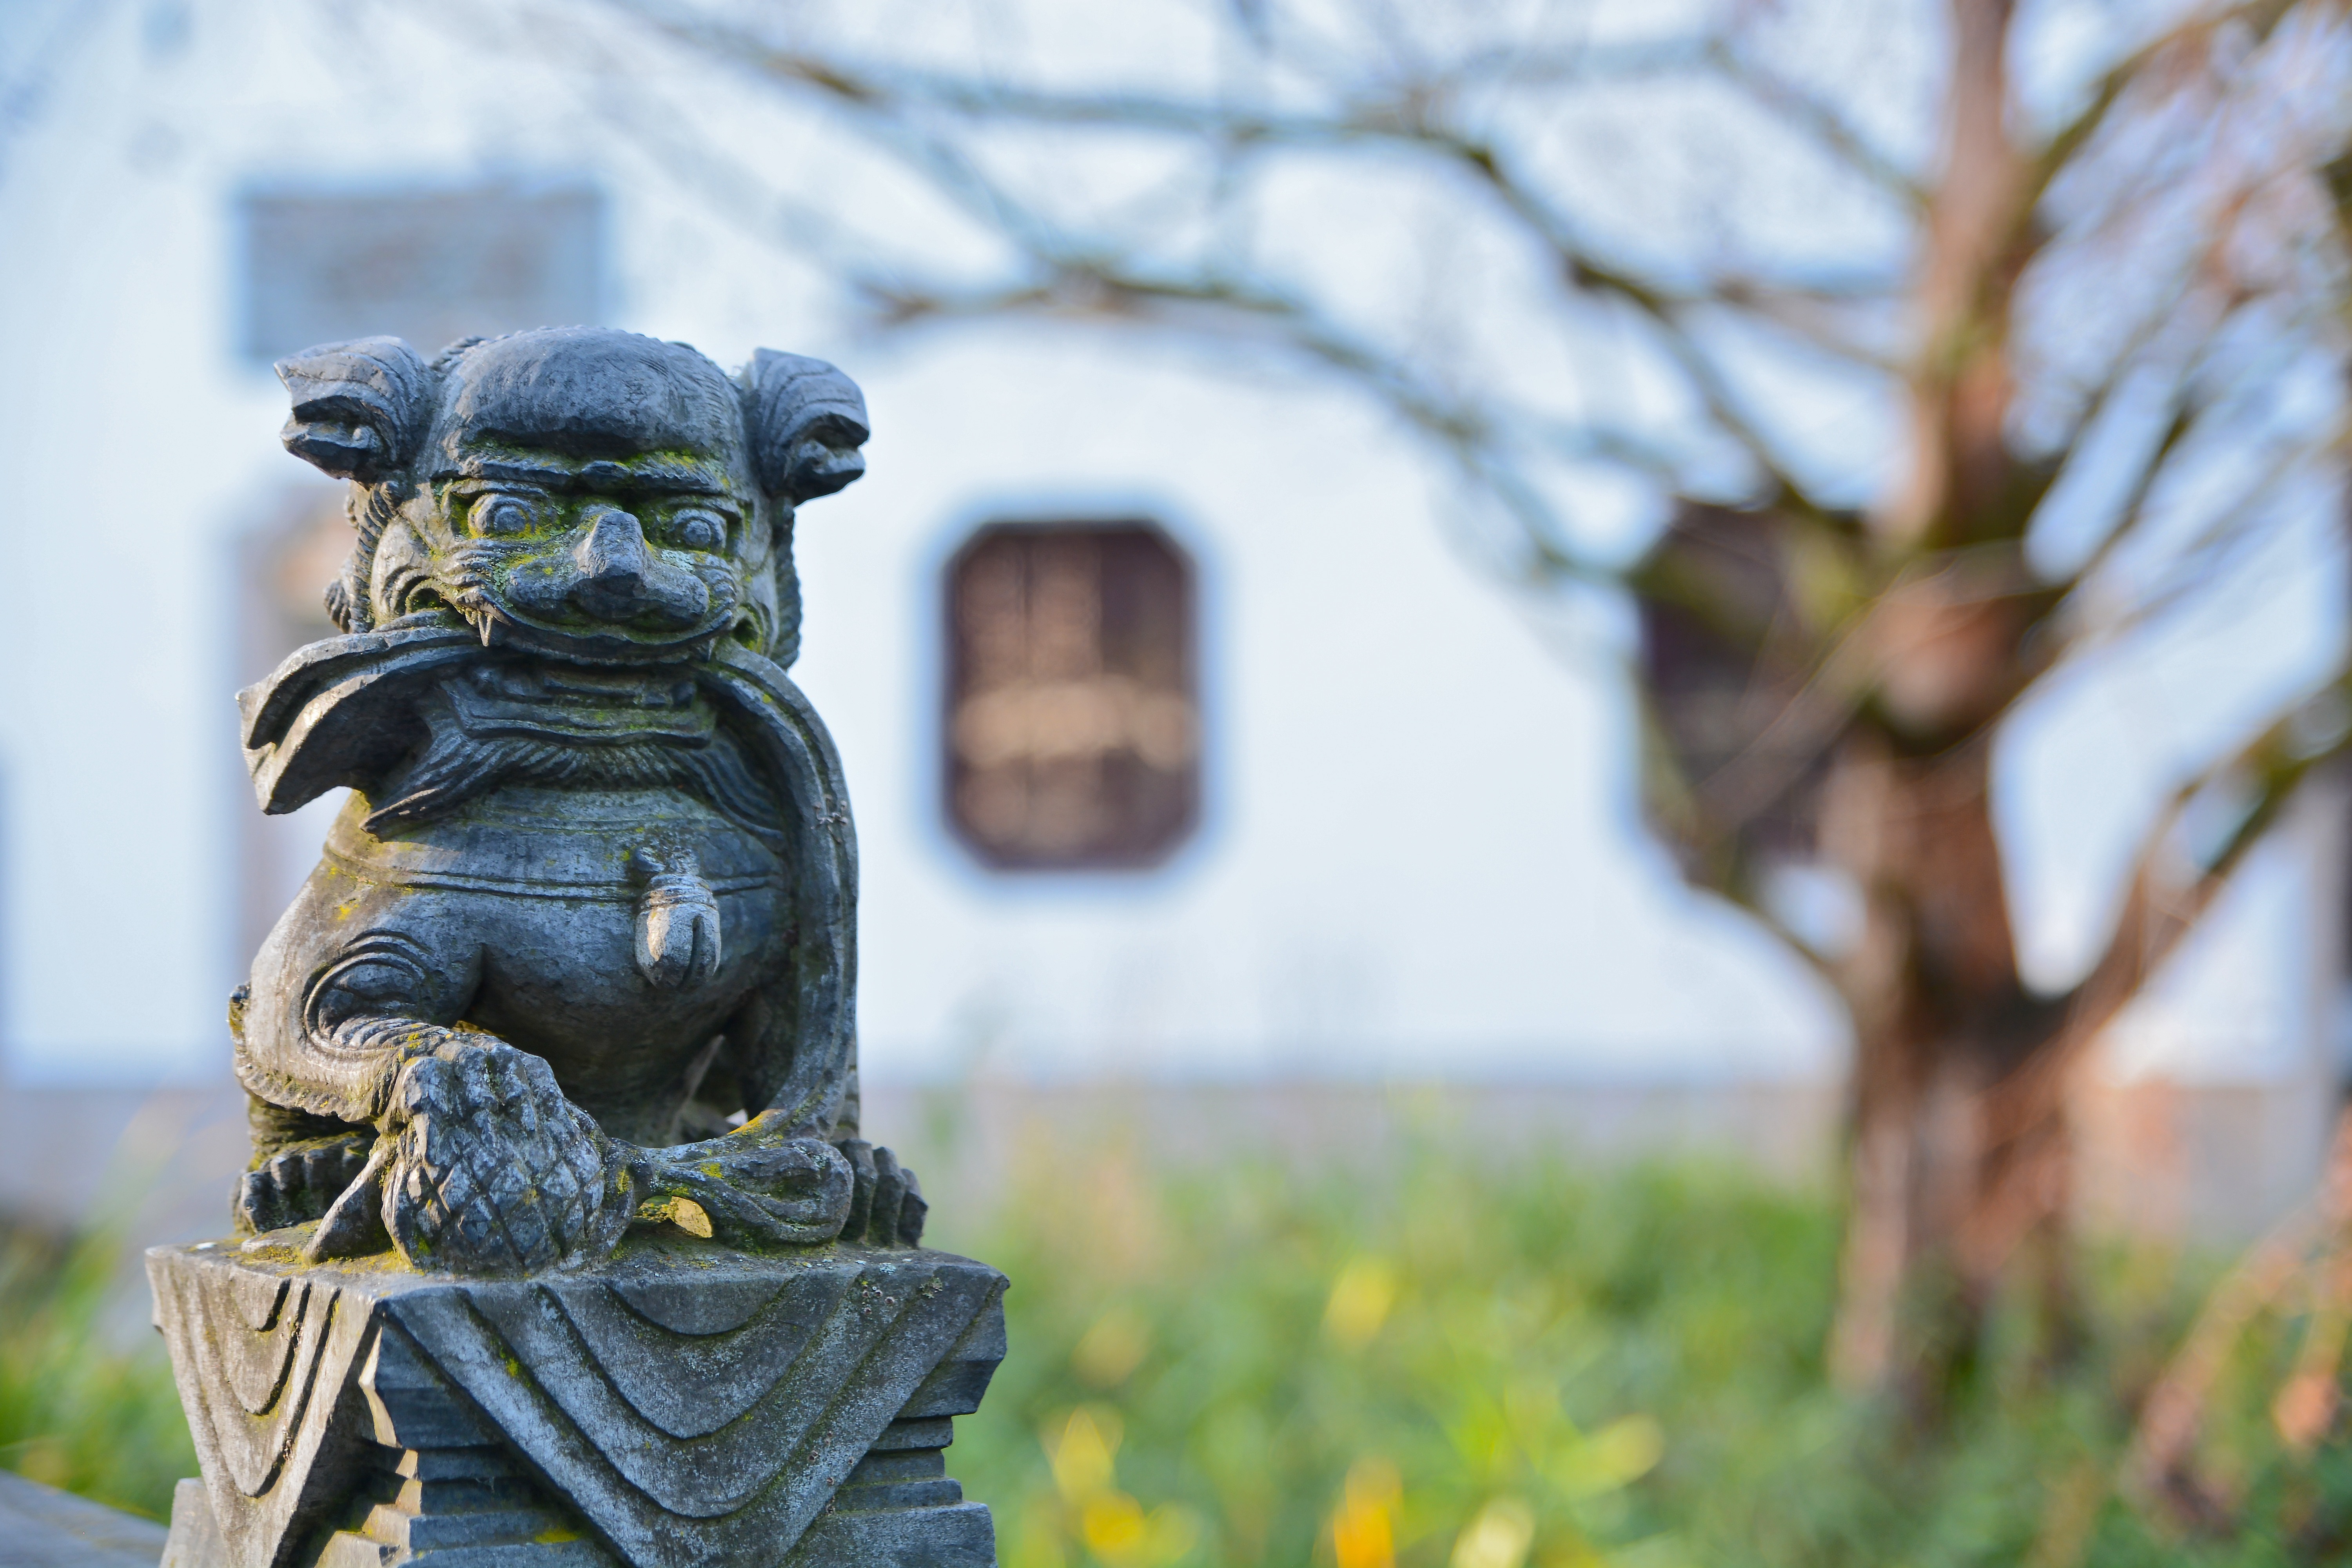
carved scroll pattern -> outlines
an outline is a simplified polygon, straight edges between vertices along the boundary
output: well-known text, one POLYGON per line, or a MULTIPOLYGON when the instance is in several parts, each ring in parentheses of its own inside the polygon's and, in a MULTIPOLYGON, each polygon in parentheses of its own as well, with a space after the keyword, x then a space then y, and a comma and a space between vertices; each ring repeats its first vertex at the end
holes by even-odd
POLYGON ((490 1280, 289 1272, 236 1256, 166 1247, 150 1254, 150 1271, 214 1509, 236 1562, 276 1568, 350 1489, 365 1428, 358 1384, 377 1324, 394 1323, 439 1373, 634 1568, 693 1568, 782 1563, 894 1418, 926 1420, 973 1411, 1003 1350, 1000 1275, 984 1266, 939 1252, 835 1249, 804 1260, 728 1258, 721 1266, 490 1280))
POLYGON ((639 1568, 780 1563, 887 1426, 995 1305, 1003 1281, 992 1268, 932 1253, 884 1262, 845 1256, 797 1270, 785 1279, 700 1281, 655 1289, 590 1278, 402 1295, 385 1307, 436 1364, 622 1554, 639 1568))
POLYGON ((357 1440, 334 1416, 366 1343, 366 1313, 342 1310, 341 1292, 322 1281, 277 1277, 226 1267, 171 1269, 150 1258, 158 1324, 176 1348, 174 1372, 214 1513, 237 1562, 277 1564, 313 1520, 339 1500, 332 1493, 338 1466, 319 1461, 357 1440))

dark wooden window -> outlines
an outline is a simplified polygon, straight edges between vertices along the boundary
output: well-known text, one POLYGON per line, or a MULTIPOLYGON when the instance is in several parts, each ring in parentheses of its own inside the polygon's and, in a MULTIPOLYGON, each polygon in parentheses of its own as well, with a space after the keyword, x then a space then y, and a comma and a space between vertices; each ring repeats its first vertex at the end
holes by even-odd
POLYGON ((1146 521, 998 523, 981 528, 952 559, 947 576, 946 806, 954 832, 989 866, 1007 869, 1136 868, 1161 862, 1193 831, 1201 803, 1194 575, 1190 559, 1159 528, 1146 521))

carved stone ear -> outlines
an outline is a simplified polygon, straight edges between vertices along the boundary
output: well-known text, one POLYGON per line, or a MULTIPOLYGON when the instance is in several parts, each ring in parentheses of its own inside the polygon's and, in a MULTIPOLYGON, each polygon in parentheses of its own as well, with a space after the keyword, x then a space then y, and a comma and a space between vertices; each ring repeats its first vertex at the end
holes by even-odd
POLYGON ((745 371, 747 423, 758 480, 768 494, 793 505, 840 490, 865 472, 865 460, 857 449, 869 438, 870 428, 862 395, 854 382, 834 366, 818 359, 760 349, 745 371))
POLYGON ((273 368, 290 395, 293 411, 280 436, 288 449, 331 476, 372 483, 413 459, 429 411, 430 371, 418 354, 398 337, 373 337, 308 349, 277 363, 273 368))

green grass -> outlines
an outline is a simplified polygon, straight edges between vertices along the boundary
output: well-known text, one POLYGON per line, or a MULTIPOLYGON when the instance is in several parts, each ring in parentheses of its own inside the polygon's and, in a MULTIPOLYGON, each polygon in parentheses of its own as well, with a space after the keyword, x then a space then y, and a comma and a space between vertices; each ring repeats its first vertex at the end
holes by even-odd
MULTIPOLYGON (((1585 1174, 1536 1162, 1483 1168, 1427 1151, 1371 1184, 1265 1164, 1156 1175, 1111 1147, 1088 1154, 1044 1151, 994 1220, 945 1228, 937 1239, 1006 1269, 1012 1352, 981 1415, 960 1422, 950 1469, 996 1511, 1005 1568, 1197 1568, 1239 1563, 1354 1568, 1668 1568, 1679 1564, 1883 1568, 2242 1565, 2339 1561, 2352 1520, 2352 1467, 2340 1442, 2299 1459, 2273 1434, 2268 1403, 2295 1348, 2296 1319, 2266 1320, 2241 1344, 2211 1408, 2199 1458, 2223 1507, 2196 1533, 2126 1502, 2115 1485, 2134 1409, 2195 1312, 2211 1268, 2149 1247, 2102 1250, 2087 1263, 2091 1342, 2054 1373, 2008 1322, 1935 1437, 1828 1392, 1820 1362, 1834 1275, 1837 1222, 1832 1206, 1731 1173, 1677 1167, 1585 1174)), ((158 1342, 99 1328, 121 1250, 104 1237, 64 1251, 21 1236, 0 1248, 0 1462, 103 1500, 157 1514, 193 1460, 158 1342)))
POLYGON ((159 1336, 144 1327, 143 1289, 134 1300, 123 1278, 124 1239, 110 1230, 99 1230, 68 1243, 24 1230, 0 1231, 0 1464, 41 1481, 154 1518, 167 1518, 174 1480, 195 1473, 194 1451, 159 1336))
POLYGON ((2200 1459, 2231 1507, 2218 1531, 2191 1535, 2123 1501, 2116 1483, 2134 1411, 2195 1312, 2214 1268, 2155 1247, 2100 1249, 2086 1260, 2092 1342, 2056 1373, 2041 1366, 2017 1314, 2002 1322, 1944 1433, 1931 1439, 1827 1389, 1821 1355, 1832 1309, 1838 1228, 1833 1207, 1728 1172, 1681 1167, 1583 1175, 1541 1162, 1484 1167, 1427 1151, 1377 1183, 1307 1177, 1271 1164, 1158 1179, 1116 1152, 1043 1158, 996 1224, 941 1237, 1005 1268, 1013 1351, 981 1415, 961 1422, 950 1468, 996 1510, 1006 1568, 1331 1563, 1337 1568, 1708 1564, 1837 1568, 2333 1562, 2352 1513, 2352 1474, 2336 1448, 2303 1462, 2283 1452, 2267 1416, 2295 1325, 2268 1321, 2244 1342, 2212 1409, 2200 1459))

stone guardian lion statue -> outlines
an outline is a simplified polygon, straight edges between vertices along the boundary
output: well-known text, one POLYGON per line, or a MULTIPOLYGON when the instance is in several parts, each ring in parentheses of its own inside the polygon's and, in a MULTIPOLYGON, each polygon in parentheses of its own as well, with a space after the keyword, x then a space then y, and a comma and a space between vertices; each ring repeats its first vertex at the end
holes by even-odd
POLYGON ((632 1224, 675 1223, 731 1243, 916 1245, 926 1209, 913 1175, 858 1139, 854 998, 855 849, 838 761, 823 725, 788 677, 801 619, 791 544, 796 509, 857 479, 869 427, 860 391, 829 363, 762 349, 732 378, 692 348, 614 331, 567 327, 457 343, 428 361, 398 339, 374 338, 304 351, 276 366, 292 399, 288 449, 351 486, 356 545, 327 603, 344 635, 301 648, 240 698, 245 751, 263 809, 283 814, 341 786, 352 792, 305 886, 268 938, 230 1009, 237 1074, 250 1096, 255 1159, 236 1196, 242 1230, 290 1233, 312 1261, 395 1248, 416 1267, 454 1273, 520 1274, 602 1258, 632 1224))

